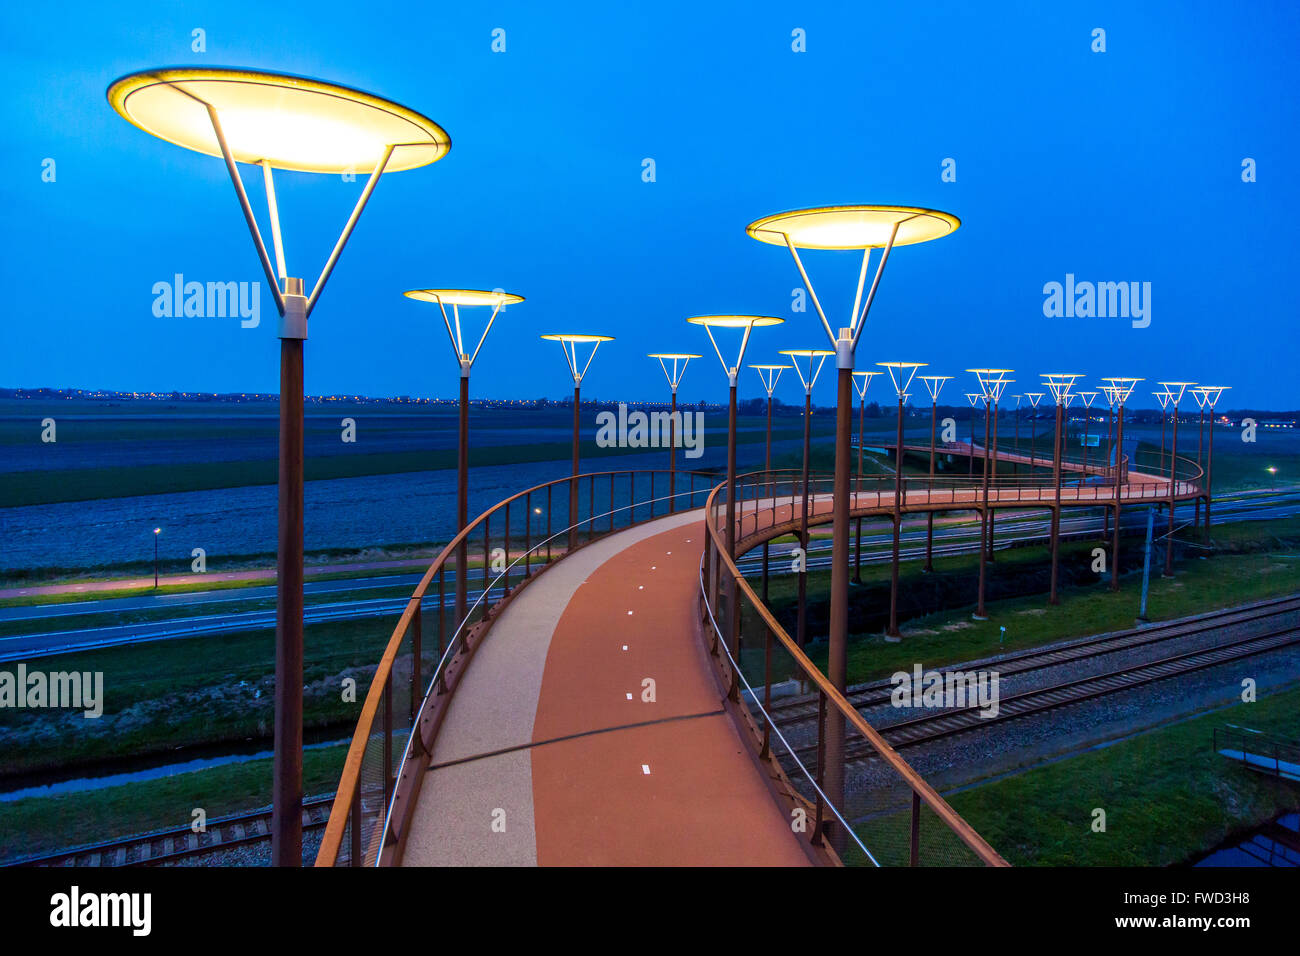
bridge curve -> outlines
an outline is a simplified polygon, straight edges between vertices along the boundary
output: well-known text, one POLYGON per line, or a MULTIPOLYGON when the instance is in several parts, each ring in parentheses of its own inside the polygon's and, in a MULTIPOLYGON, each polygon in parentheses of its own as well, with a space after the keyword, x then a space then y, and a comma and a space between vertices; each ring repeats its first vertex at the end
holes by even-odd
MULTIPOLYGON (((504 500, 483 513, 443 549, 411 597, 376 669, 358 722, 316 865, 485 864, 833 864, 849 857, 881 862, 861 839, 850 807, 829 806, 820 783, 830 757, 788 769, 774 752, 796 752, 769 718, 774 646, 804 686, 818 689, 825 709, 866 739, 880 761, 880 792, 910 794, 911 850, 901 861, 918 862, 923 819, 937 818, 948 858, 999 866, 1001 858, 880 738, 784 633, 719 544, 726 485, 707 472, 608 472, 550 481, 504 500), (766 632, 767 658, 761 697, 742 672, 742 617, 766 632), (464 621, 448 620, 458 573, 479 590, 464 621), (458 569, 452 559, 462 546, 477 557, 458 569)), ((1125 458, 1118 468, 1063 462, 1059 506, 1111 506, 1200 496, 1199 468, 1179 458, 1171 477, 1129 469, 1125 458)), ((983 478, 903 475, 853 478, 851 515, 985 508, 983 478)), ((737 479, 736 555, 791 529, 802 513, 803 476, 762 472, 737 479)), ((1056 478, 1030 474, 988 478, 987 506, 1057 507, 1056 478)), ((809 479, 809 524, 831 521, 830 478, 809 479)), ((883 814, 891 828, 908 817, 905 807, 883 814)), ((1029 461, 1024 456, 998 449, 999 461, 1029 461)))

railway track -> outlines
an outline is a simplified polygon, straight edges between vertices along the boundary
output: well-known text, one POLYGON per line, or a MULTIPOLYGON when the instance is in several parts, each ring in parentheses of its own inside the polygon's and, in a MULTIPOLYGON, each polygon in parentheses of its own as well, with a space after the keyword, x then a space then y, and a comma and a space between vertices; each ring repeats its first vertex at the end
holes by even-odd
MULTIPOLYGON (((262 808, 209 821, 204 833, 194 833, 189 825, 77 847, 50 854, 5 861, 6 866, 76 867, 157 865, 201 856, 239 846, 245 846, 270 840, 272 808, 262 808)), ((324 828, 335 797, 331 796, 305 799, 303 811, 303 832, 324 828)))
MULTIPOLYGON (((1140 665, 1000 697, 997 716, 981 716, 979 705, 941 710, 876 728, 891 746, 900 750, 964 732, 1135 688, 1157 681, 1183 675, 1300 643, 1300 630, 1294 622, 1276 623, 1276 616, 1287 612, 1257 613, 1264 609, 1256 607, 1256 614, 1245 621, 1273 621, 1264 633, 1242 637, 1207 648, 1177 653, 1140 665)), ((869 759, 875 754, 865 740, 856 740, 846 746, 845 759, 851 761, 869 759)), ((807 745, 796 748, 795 754, 806 763, 816 757, 816 746, 807 745)), ((1224 626, 1221 620, 1173 636, 1185 636, 1224 626)), ((805 722, 811 718, 797 717, 795 722, 805 722)), ((999 667, 999 676, 1011 672, 999 667)), ((788 734, 788 723, 781 727, 788 734)))
MULTIPOLYGON (((1047 650, 1030 649, 1005 655, 987 663, 986 669, 995 669, 1003 677, 1073 662, 1090 657, 1120 652, 1204 633, 1209 630, 1275 619, 1287 614, 1300 614, 1300 596, 1294 595, 1206 613, 1195 618, 1173 621, 1132 630, 1089 637, 1047 650)), ((888 680, 851 686, 845 696, 859 711, 890 703, 893 686, 888 680)), ((793 722, 816 719, 818 700, 814 697, 801 697, 773 704, 770 710, 774 719, 784 727, 793 722)), ((958 668, 942 668, 943 672, 960 669, 970 670, 969 665, 958 668)))

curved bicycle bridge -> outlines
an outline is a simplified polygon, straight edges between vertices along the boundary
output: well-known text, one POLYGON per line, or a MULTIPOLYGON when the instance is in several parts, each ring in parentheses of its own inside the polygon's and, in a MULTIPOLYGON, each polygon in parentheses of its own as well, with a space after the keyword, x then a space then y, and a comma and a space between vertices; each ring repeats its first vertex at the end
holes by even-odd
MULTIPOLYGON (((735 555, 727 554, 726 485, 707 472, 604 472, 562 479, 523 491, 485 511, 443 549, 417 586, 393 632, 366 696, 317 860, 321 865, 590 865, 1005 864, 1002 859, 888 744, 814 665, 761 601, 735 563, 742 554, 803 526, 805 492, 808 526, 831 522, 830 478, 770 472, 738 476, 734 508, 735 555), (823 770, 844 756, 825 752, 827 716, 845 723, 855 748, 876 758, 855 763, 837 807, 825 800, 823 770), (818 695, 818 719, 786 733, 769 719, 773 699, 793 687, 818 695), (456 576, 463 573, 472 603, 463 621, 454 620, 456 576)), ((999 508, 1121 507, 1205 498, 1199 466, 1185 459, 1147 469, 1068 461, 1055 476, 1032 471, 1052 463, 1000 449, 990 476, 863 475, 852 478, 850 517, 967 510, 983 513, 999 508)), ((984 457, 987 450, 969 444, 942 446, 940 452, 984 457)))

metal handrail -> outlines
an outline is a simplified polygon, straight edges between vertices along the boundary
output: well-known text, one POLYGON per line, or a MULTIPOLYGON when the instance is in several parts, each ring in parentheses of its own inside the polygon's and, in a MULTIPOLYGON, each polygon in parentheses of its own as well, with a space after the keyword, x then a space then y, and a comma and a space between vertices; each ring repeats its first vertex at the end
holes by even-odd
MULTIPOLYGON (((396 782, 391 759, 393 667, 414 624, 414 684, 420 684, 420 710, 412 709, 410 721, 412 732, 402 755, 402 764, 417 733, 425 706, 435 688, 444 685, 447 665, 465 649, 473 609, 483 605, 483 615, 476 624, 490 619, 493 609, 510 597, 512 593, 551 563, 551 542, 575 528, 609 517, 609 528, 599 531, 591 528, 587 542, 637 524, 635 508, 649 506, 649 520, 663 516, 654 513, 656 502, 704 493, 708 488, 695 488, 696 479, 717 480, 712 472, 659 469, 639 469, 568 476, 536 485, 500 501, 479 515, 443 547, 416 587, 394 629, 372 679, 348 750, 335 799, 316 860, 316 866, 334 866, 340 857, 344 834, 350 822, 354 827, 352 865, 362 865, 355 852, 359 841, 361 772, 369 741, 378 733, 384 733, 384 807, 377 833, 380 842, 374 858, 378 861, 388 829, 396 782), (481 529, 484 533, 484 551, 487 556, 491 518, 505 512, 506 568, 489 582, 485 563, 483 592, 440 652, 440 659, 425 688, 419 680, 421 607, 435 578, 439 578, 439 613, 446 609, 445 578, 447 561, 481 529), (530 512, 534 495, 547 497, 547 534, 535 547, 531 542, 531 518, 524 548, 514 563, 510 561, 509 507, 523 501, 530 512), (576 484, 590 487, 590 512, 585 519, 570 522, 562 531, 551 533, 551 490, 558 486, 567 488, 576 484), (655 496, 655 476, 676 476, 663 482, 665 489, 671 488, 677 477, 689 481, 689 490, 664 497, 655 496), (594 500, 597 482, 609 479, 611 510, 597 513, 594 500), (629 479, 629 503, 616 509, 612 507, 617 479, 629 479), (636 476, 650 476, 650 499, 635 501, 636 476), (521 556, 525 561, 525 576, 511 589, 508 575, 521 556), (536 572, 532 572, 530 556, 545 544, 548 553, 536 572), (615 529, 614 512, 632 510, 632 521, 615 529), (503 576, 506 582, 495 602, 492 593, 503 576), (378 728, 381 708, 385 727, 378 728)), ((568 494, 562 496, 562 507, 568 508, 568 494)), ((456 568, 458 574, 467 574, 468 568, 456 568)), ((668 513, 677 510, 673 501, 668 513)))
MULTIPOLYGON (((868 742, 877 755, 897 773, 920 800, 987 866, 1005 866, 1010 865, 897 753, 804 653, 758 596, 737 566, 713 520, 707 522, 706 564, 711 557, 720 563, 720 569, 728 575, 731 585, 747 598, 771 635, 778 641, 820 693, 828 706, 834 707, 868 742)), ((716 586, 708 586, 701 580, 701 596, 708 614, 713 617, 716 603, 716 586), (710 599, 710 590, 715 591, 714 600, 710 599)), ((706 515, 713 514, 716 498, 727 489, 721 484, 711 492, 704 506, 706 515)), ((714 645, 722 639, 715 630, 714 645)), ((832 808, 835 815, 840 816, 840 808, 832 808)))

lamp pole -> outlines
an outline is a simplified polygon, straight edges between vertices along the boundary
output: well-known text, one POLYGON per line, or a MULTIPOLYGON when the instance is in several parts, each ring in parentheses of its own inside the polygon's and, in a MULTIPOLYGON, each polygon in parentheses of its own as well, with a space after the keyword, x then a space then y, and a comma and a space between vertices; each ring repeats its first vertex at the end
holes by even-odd
POLYGON ((812 404, 811 399, 812 391, 826 358, 835 354, 825 350, 783 350, 779 353, 790 358, 805 393, 802 475, 802 503, 799 534, 803 557, 798 574, 798 591, 796 642, 801 648, 807 643, 806 621, 806 591, 808 554, 810 547, 808 524, 809 512, 810 448, 812 404), (807 360, 807 374, 800 368, 799 359, 807 360))
POLYGON ((997 397, 1009 382, 1005 376, 1012 370, 982 368, 966 370, 976 375, 980 390, 978 397, 985 405, 985 431, 981 485, 979 570, 978 575, 977 608, 973 615, 976 620, 987 620, 985 601, 988 557, 991 551, 989 492, 990 482, 990 455, 990 421, 997 397))
MULTIPOLYGON (((922 208, 862 205, 825 207, 781 213, 758 220, 746 227, 749 235, 759 241, 788 248, 823 328, 837 355, 836 446, 833 494, 832 566, 827 678, 841 694, 847 688, 847 650, 849 571, 848 564, 850 481, 852 378, 856 349, 893 247, 945 237, 961 225, 955 216, 922 208), (861 251, 863 256, 853 306, 847 326, 831 327, 799 254, 799 249, 861 251), (862 296, 872 249, 881 249, 870 291, 862 296)), ((824 736, 826 759, 821 788, 833 806, 843 805, 845 773, 844 762, 845 720, 837 708, 829 709, 824 736)), ((829 826, 831 843, 841 850, 847 837, 840 827, 829 826)))
POLYGON ((1212 495, 1212 476, 1213 454, 1214 418, 1215 407, 1223 392, 1231 386, 1216 386, 1203 386, 1207 399, 1207 406, 1210 411, 1210 421, 1204 491, 1205 509, 1204 527, 1207 535, 1210 529, 1210 510, 1212 495))
POLYGON ((610 336, 586 334, 554 333, 540 336, 543 340, 559 342, 574 385, 572 421, 571 474, 570 482, 568 550, 572 551, 577 546, 577 532, 579 507, 580 441, 580 414, 581 384, 601 344, 615 340, 610 336), (577 347, 581 346, 591 345, 591 350, 584 363, 579 357, 577 347))
POLYGON ((1036 466, 1036 411, 1045 393, 1025 393, 1025 398, 1029 400, 1032 409, 1031 420, 1031 437, 1030 471, 1031 477, 1036 466))
MULTIPOLYGON (((1015 381, 1004 378, 992 392, 993 420, 992 447, 992 478, 995 482, 999 471, 998 449, 999 445, 999 408, 1001 396, 1006 387, 1015 381)), ((988 527, 988 544, 986 554, 987 562, 991 563, 995 560, 994 543, 996 506, 988 509, 989 518, 988 527)), ((995 501, 997 496, 995 492, 995 501)))
POLYGON ((934 513, 931 500, 933 493, 933 481, 936 471, 937 400, 943 386, 952 376, 919 376, 932 400, 932 408, 929 465, 929 481, 927 485, 927 529, 925 565, 923 569, 924 574, 933 571, 932 557, 933 541, 934 513))
POLYGON ((1117 592, 1119 588, 1119 548, 1122 506, 1121 488, 1127 482, 1123 462, 1123 431, 1125 404, 1136 386, 1143 379, 1128 377, 1110 377, 1105 380, 1108 384, 1107 397, 1117 409, 1114 459, 1114 502, 1113 533, 1111 555, 1111 590, 1117 592))
MULTIPOLYGON (((461 289, 420 289, 403 292, 404 296, 413 300, 437 305, 450 341, 459 374, 457 485, 457 535, 468 526, 469 385, 472 368, 497 316, 507 305, 522 302, 524 297, 503 292, 461 289), (474 349, 467 348, 459 309, 463 307, 491 306, 492 311, 474 349), (452 314, 448 315, 447 306, 451 306, 452 314)), ((457 631, 464 622, 467 614, 468 545, 466 540, 460 540, 456 558, 454 627, 457 631)))
POLYGON ((159 586, 159 537, 161 530, 160 526, 153 529, 154 547, 154 574, 155 580, 153 589, 157 590, 159 586))
MULTIPOLYGON (((854 387, 859 397, 859 425, 857 475, 858 475, 857 490, 859 496, 862 490, 865 432, 865 397, 872 378, 880 373, 867 371, 854 371, 852 375, 854 387)), ((861 585, 862 535, 863 520, 860 515, 855 522, 855 569, 852 583, 861 585)))
POLYGON ((702 358, 701 354, 687 353, 651 353, 647 356, 658 360, 669 384, 671 393, 669 451, 669 514, 675 512, 675 468, 678 442, 676 428, 678 418, 677 405, 677 391, 681 380, 691 359, 702 358), (668 368, 667 361, 672 361, 672 370, 668 368))
MULTIPOLYGON (((772 487, 770 479, 771 465, 773 393, 782 371, 790 366, 769 364, 767 365, 751 365, 759 374, 763 384, 767 400, 764 470, 768 475, 768 486, 770 496, 772 487)), ((769 565, 769 542, 765 541, 763 545, 762 572, 762 597, 765 604, 768 597, 769 565)))
POLYGON ((279 73, 204 67, 149 69, 120 78, 107 89, 110 105, 134 126, 179 146, 211 156, 215 144, 225 164, 279 314, 280 363, 275 726, 273 772, 272 862, 283 867, 302 865, 303 486, 303 348, 309 318, 383 172, 413 169, 440 160, 450 150, 450 139, 440 126, 408 108, 349 88, 279 73), (373 170, 309 295, 302 279, 288 276, 272 173, 273 169, 339 175, 367 165, 373 170), (273 266, 237 167, 239 162, 261 166, 276 258, 273 266), (394 118, 401 120, 400 142, 394 142, 394 118), (234 118, 228 131, 222 119, 234 118))
POLYGON ((1172 427, 1170 453, 1170 467, 1168 513, 1168 528, 1166 538, 1165 563, 1162 577, 1173 577, 1173 558, 1176 493, 1177 489, 1176 460, 1178 429, 1178 407, 1186 389, 1196 383, 1188 382, 1161 382, 1169 392, 1172 414, 1172 427))
POLYGON ((1062 470, 1064 410, 1073 385, 1080 375, 1075 373, 1047 373, 1042 376, 1055 401, 1055 421, 1053 471, 1054 501, 1051 523, 1051 563, 1049 604, 1058 606, 1059 550, 1062 470))
POLYGON ((896 642, 901 639, 898 623, 898 605, 901 529, 904 440, 903 435, 904 406, 909 396, 908 389, 918 369, 927 363, 899 362, 877 362, 888 371, 898 398, 894 495, 890 609, 889 625, 886 631, 886 641, 896 642))
MULTIPOLYGON (((1208 396, 1204 387, 1200 387, 1190 390, 1198 406, 1198 424, 1197 465, 1202 471, 1202 477, 1204 474, 1204 461, 1203 457, 1204 445, 1204 430, 1205 410, 1208 396)), ((1202 496, 1198 495, 1194 501, 1194 517, 1192 525, 1193 529, 1200 528, 1200 511, 1202 496)))
POLYGON ((1018 476, 1019 470, 1019 465, 1018 461, 1019 453, 1019 433, 1020 411, 1020 403, 1023 396, 1021 393, 1010 396, 1016 400, 1016 404, 1014 410, 1014 447, 1013 474, 1018 476))

